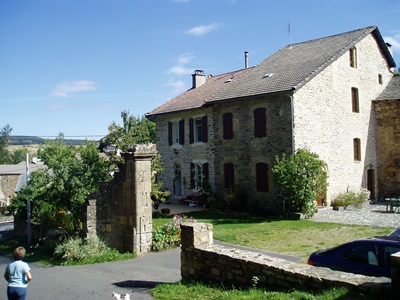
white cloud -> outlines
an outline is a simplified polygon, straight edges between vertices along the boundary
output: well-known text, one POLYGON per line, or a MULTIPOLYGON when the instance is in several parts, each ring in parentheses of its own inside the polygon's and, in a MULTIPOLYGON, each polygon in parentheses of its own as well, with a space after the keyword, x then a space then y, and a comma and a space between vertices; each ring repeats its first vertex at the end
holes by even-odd
POLYGON ((194 27, 187 31, 186 30, 186 34, 197 36, 203 36, 209 33, 210 32, 215 30, 220 27, 220 24, 218 23, 212 23, 214 24, 206 25, 201 25, 194 27))
POLYGON ((179 94, 187 90, 186 85, 186 83, 182 81, 174 81, 176 82, 171 81, 167 83, 162 86, 166 86, 173 87, 172 93, 175 94, 179 94))
POLYGON ((195 57, 194 53, 192 52, 188 52, 190 53, 185 53, 179 56, 177 65, 174 66, 168 69, 168 73, 171 73, 179 76, 191 74, 193 71, 193 69, 191 68, 187 68, 185 65, 193 61, 195 57))
POLYGON ((396 52, 400 52, 400 32, 396 32, 393 36, 389 37, 383 37, 385 41, 386 42, 392 45, 392 51, 398 53, 396 52))
POLYGON ((73 94, 79 92, 85 91, 96 90, 97 88, 96 83, 92 81, 84 80, 80 80, 82 81, 64 82, 61 83, 56 86, 51 94, 51 96, 61 97, 65 98, 69 97, 73 94))

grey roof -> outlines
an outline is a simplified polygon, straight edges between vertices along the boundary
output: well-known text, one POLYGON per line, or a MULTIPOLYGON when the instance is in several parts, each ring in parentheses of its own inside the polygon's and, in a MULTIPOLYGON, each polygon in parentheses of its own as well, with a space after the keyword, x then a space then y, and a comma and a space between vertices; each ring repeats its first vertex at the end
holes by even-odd
POLYGON ((368 35, 372 34, 377 42, 390 67, 394 67, 395 63, 376 25, 336 35, 285 46, 255 67, 208 78, 205 84, 195 89, 191 89, 152 111, 147 116, 195 108, 221 101, 251 97, 269 94, 286 92, 298 90, 310 80, 368 35), (235 78, 227 84, 217 84, 217 81, 224 82, 230 76, 235 78))
POLYGON ((381 100, 400 100, 400 75, 396 75, 394 76, 393 76, 383 92, 378 96, 376 100, 380 101, 381 100))
MULTIPOLYGON (((26 174, 26 163, 24 162, 20 162, 19 164, 9 165, 1 165, 0 163, 0 175, 19 175, 26 174)), ((29 171, 31 172, 35 171, 39 169, 43 169, 48 168, 42 163, 35 164, 30 162, 29 167, 29 171)))

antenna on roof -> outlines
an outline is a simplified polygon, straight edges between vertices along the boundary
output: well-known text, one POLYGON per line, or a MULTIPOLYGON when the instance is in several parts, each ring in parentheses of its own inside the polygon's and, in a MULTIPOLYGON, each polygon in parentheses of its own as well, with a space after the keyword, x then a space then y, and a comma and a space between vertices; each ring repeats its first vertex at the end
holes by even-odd
POLYGON ((292 45, 291 47, 292 43, 291 32, 291 26, 289 21, 288 26, 289 41, 289 49, 292 49, 292 45))

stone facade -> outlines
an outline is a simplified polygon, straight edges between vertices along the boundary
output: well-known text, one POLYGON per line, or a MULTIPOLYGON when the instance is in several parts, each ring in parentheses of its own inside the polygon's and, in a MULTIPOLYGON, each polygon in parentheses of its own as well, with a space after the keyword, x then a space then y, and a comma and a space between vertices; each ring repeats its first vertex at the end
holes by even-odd
POLYGON ((116 173, 112 182, 103 185, 97 195, 88 200, 87 211, 85 215, 87 219, 84 223, 86 226, 85 230, 88 237, 97 236, 106 242, 110 247, 115 248, 121 252, 131 252, 137 254, 142 254, 150 251, 152 239, 152 201, 150 196, 151 190, 151 160, 155 152, 146 147, 138 146, 132 152, 124 153, 125 163, 119 166, 119 172, 116 173))
POLYGON ((374 102, 376 113, 377 111, 377 137, 378 169, 378 176, 379 180, 378 189, 383 197, 396 197, 400 196, 400 148, 398 142, 400 139, 400 100, 387 100, 385 101, 378 101, 374 102))
POLYGON ((376 159, 376 129, 375 112, 371 100, 376 99, 389 82, 393 75, 374 39, 370 34, 356 45, 357 53, 357 68, 352 68, 349 64, 349 53, 347 52, 331 64, 294 94, 293 100, 294 120, 294 140, 295 148, 306 147, 317 154, 327 163, 329 179, 326 204, 330 205, 330 199, 336 194, 351 189, 369 188, 372 193, 371 198, 377 199, 379 191, 377 178, 378 166, 376 159), (352 112, 351 88, 357 88, 359 95, 359 112, 352 112), (355 162, 353 152, 353 138, 359 138, 361 143, 361 160, 355 162), (368 183, 368 171, 373 173, 372 182, 368 183), (382 83, 378 82, 381 75, 382 83))
POLYGON ((15 194, 15 189, 19 180, 20 176, 19 174, 17 175, 0 175, 0 207, 9 205, 10 204, 10 200, 15 194))
MULTIPOLYGON (((286 290, 296 289, 301 290, 312 290, 316 291, 336 287, 345 287, 356 290, 365 295, 374 295, 386 299, 392 299, 390 295, 399 295, 392 292, 390 279, 383 277, 371 277, 336 271, 325 268, 315 267, 299 263, 295 263, 265 255, 259 253, 212 245, 212 225, 201 223, 192 223, 190 224, 182 224, 181 274, 183 279, 193 279, 208 282, 215 282, 242 287, 256 287, 286 290)), ((394 291, 399 288, 398 276, 398 255, 396 254, 391 256, 396 263, 392 265, 394 277, 392 278, 394 291)))

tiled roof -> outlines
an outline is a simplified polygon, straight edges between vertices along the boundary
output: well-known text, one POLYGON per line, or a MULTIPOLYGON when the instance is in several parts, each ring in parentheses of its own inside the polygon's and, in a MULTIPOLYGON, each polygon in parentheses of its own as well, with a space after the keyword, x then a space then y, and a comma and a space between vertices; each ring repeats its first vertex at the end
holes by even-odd
MULTIPOLYGON (((20 163, 12 165, 10 165, 0 164, 0 175, 19 175, 26 174, 26 163, 24 162, 20 162, 20 163)), ((30 163, 29 165, 29 169, 30 173, 39 169, 43 169, 48 168, 42 163, 36 164, 30 163)))
POLYGON ((248 73, 252 68, 249 68, 236 71, 215 76, 210 75, 207 79, 206 83, 196 88, 192 88, 176 97, 147 114, 147 116, 191 109, 200 107, 204 105, 206 101, 210 100, 214 97, 216 93, 221 91, 227 88, 235 82, 239 78, 244 74, 248 73))
POLYGON ((382 93, 378 96, 376 100, 400 100, 400 75, 395 75, 397 76, 393 76, 391 80, 382 93))
POLYGON ((252 97, 267 94, 285 92, 299 89, 311 79, 351 48, 368 35, 372 33, 385 56, 390 67, 395 67, 394 61, 376 26, 356 30, 332 36, 285 46, 262 62, 256 67, 208 78, 206 83, 198 88, 189 90, 149 113, 148 116, 196 108, 219 101, 252 97), (235 77, 232 82, 224 83, 231 77, 235 77))

